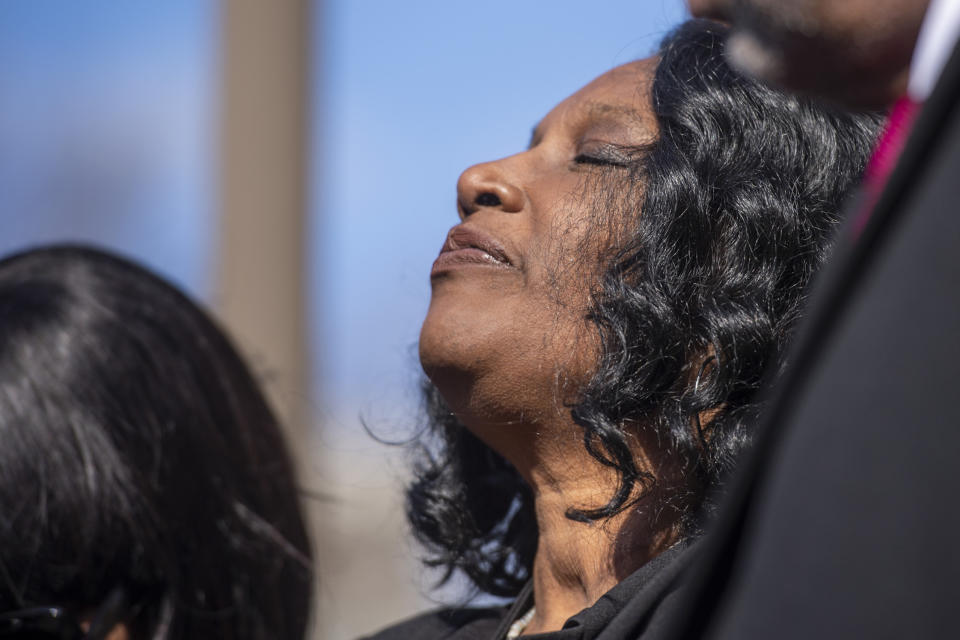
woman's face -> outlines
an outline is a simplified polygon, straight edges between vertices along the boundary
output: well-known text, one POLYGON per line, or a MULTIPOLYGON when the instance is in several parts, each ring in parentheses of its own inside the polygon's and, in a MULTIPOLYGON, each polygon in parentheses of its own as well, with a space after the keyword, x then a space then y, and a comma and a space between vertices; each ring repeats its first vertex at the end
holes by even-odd
POLYGON ((419 338, 422 366, 461 420, 475 432, 520 420, 536 422, 550 419, 586 380, 596 359, 596 344, 585 318, 601 252, 614 241, 606 229, 617 221, 604 218, 615 214, 603 205, 610 187, 629 178, 629 150, 652 142, 657 134, 648 89, 656 61, 650 58, 610 70, 558 105, 537 125, 529 148, 519 154, 468 168, 457 184, 459 223, 450 230, 431 272, 432 300, 419 338))

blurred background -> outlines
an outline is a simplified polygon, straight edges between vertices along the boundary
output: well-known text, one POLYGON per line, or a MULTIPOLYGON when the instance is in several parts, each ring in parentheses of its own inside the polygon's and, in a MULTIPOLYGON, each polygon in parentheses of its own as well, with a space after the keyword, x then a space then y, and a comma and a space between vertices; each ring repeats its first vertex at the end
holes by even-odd
POLYGON ((418 550, 407 538, 402 511, 404 449, 376 441, 408 439, 418 429, 418 370, 415 343, 429 297, 428 270, 454 218, 455 181, 466 166, 523 150, 533 126, 555 104, 603 71, 649 53, 663 35, 686 15, 682 0, 601 0, 597 2, 512 0, 478 2, 357 0, 167 0, 163 2, 96 0, 10 0, 0 3, 0 254, 51 241, 78 241, 105 246, 140 260, 205 302, 230 330, 260 375, 285 423, 301 470, 305 501, 311 512, 318 557, 317 638, 352 638, 442 602, 463 602, 470 594, 456 583, 438 592, 417 564, 418 550))

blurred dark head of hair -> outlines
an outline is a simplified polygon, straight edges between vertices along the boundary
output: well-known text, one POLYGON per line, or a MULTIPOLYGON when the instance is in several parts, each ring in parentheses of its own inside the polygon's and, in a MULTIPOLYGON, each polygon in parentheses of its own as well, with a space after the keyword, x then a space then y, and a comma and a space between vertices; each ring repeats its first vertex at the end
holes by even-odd
POLYGON ((0 612, 34 606, 62 606, 79 620, 92 615, 111 594, 122 593, 129 606, 125 624, 132 638, 296 638, 304 636, 311 596, 311 554, 290 459, 278 424, 249 370, 225 335, 198 306, 163 280, 131 262, 88 248, 66 246, 35 249, 0 260, 0 503, 0 612))

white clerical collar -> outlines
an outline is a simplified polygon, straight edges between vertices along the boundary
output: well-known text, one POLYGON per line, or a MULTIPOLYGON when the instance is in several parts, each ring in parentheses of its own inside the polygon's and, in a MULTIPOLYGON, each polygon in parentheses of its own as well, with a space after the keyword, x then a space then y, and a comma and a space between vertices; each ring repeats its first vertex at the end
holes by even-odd
POLYGON ((942 71, 960 36, 960 0, 931 0, 923 22, 912 60, 907 92, 914 101, 921 102, 929 96, 937 82, 942 71))

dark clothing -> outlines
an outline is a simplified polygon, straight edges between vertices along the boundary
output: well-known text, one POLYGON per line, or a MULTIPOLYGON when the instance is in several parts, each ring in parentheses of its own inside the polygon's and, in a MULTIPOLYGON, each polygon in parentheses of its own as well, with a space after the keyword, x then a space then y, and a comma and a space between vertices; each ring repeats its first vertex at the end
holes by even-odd
POLYGON ((756 446, 720 512, 722 516, 707 539, 688 586, 686 608, 696 614, 678 619, 670 637, 678 639, 942 638, 958 636, 956 603, 960 573, 958 490, 960 486, 960 396, 956 395, 960 369, 960 56, 956 49, 936 88, 918 116, 904 150, 863 233, 856 239, 851 226, 818 287, 805 329, 795 345, 793 363, 760 430, 756 446))
MULTIPOLYGON (((602 637, 633 638, 643 634, 644 639, 659 640, 664 630, 664 619, 668 613, 673 612, 680 600, 679 579, 696 556, 697 544, 676 546, 664 552, 616 585, 592 606, 571 617, 560 631, 524 636, 524 640, 591 640, 602 637), (610 636, 611 630, 620 635, 610 636)), ((502 607, 482 609, 446 609, 428 613, 391 627, 369 638, 375 640, 495 640, 497 629, 503 627, 509 608, 502 607)))

